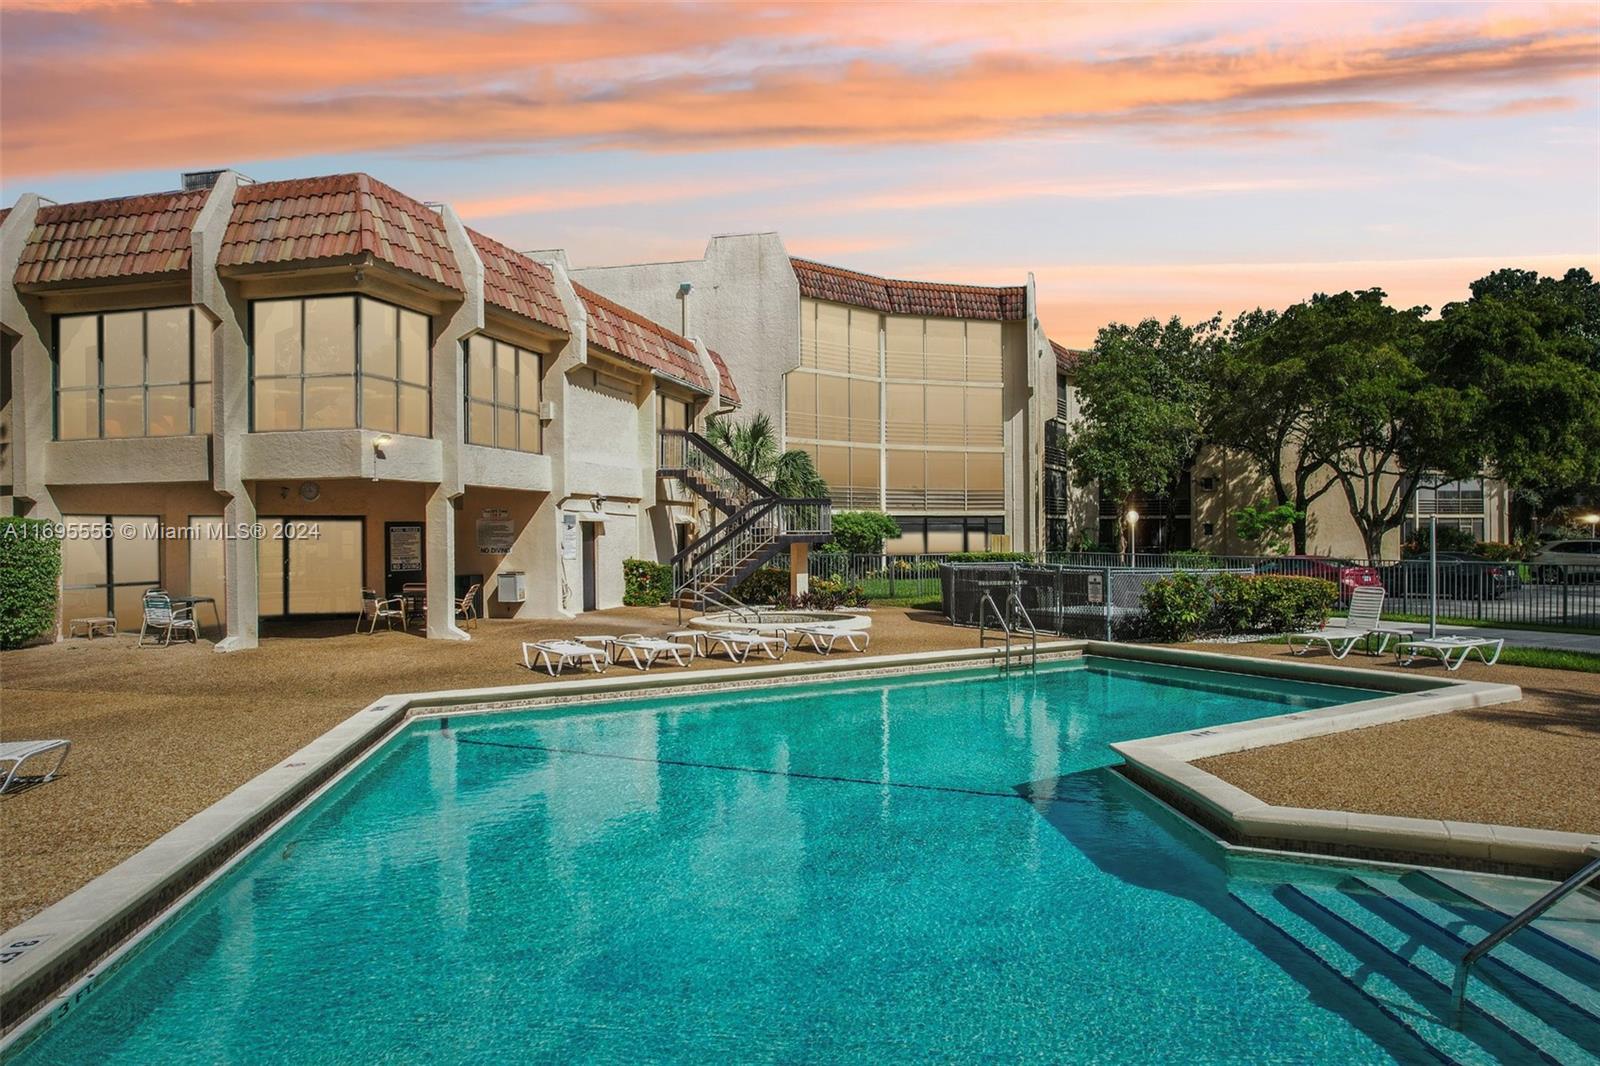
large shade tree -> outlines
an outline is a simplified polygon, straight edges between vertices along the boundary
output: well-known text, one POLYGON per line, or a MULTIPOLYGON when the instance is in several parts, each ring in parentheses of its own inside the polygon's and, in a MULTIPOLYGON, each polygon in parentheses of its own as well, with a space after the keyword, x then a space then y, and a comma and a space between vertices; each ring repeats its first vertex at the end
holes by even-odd
MULTIPOLYGON (((1151 317, 1135 325, 1113 324, 1100 329, 1093 347, 1080 360, 1075 377, 1083 414, 1068 438, 1066 451, 1074 482, 1081 487, 1095 485, 1125 509, 1136 493, 1160 493, 1169 490, 1200 442, 1202 414, 1208 394, 1208 364, 1220 332, 1217 318, 1192 326, 1173 318, 1164 323, 1151 317)), ((1127 533, 1119 521, 1119 539, 1127 533)))

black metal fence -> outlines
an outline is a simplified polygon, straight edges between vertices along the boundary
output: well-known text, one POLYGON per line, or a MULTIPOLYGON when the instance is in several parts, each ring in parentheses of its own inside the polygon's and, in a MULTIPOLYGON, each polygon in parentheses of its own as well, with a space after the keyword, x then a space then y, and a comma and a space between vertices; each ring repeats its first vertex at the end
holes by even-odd
MULTIPOLYGON (((1176 571, 1222 571, 1319 577, 1336 583, 1343 602, 1355 588, 1378 585, 1386 590, 1385 618, 1426 617, 1431 607, 1429 559, 1388 560, 1374 566, 1303 557, 1243 556, 1206 556, 1191 554, 1038 553, 1010 563, 965 564, 1028 571, 1030 587, 1037 586, 1041 612, 1068 618, 1097 611, 1103 632, 1106 620, 1136 609, 1145 584, 1176 571), (1065 575, 1090 575, 1099 574, 1103 600, 1090 604, 1087 580, 1065 575), (1047 579, 1045 571, 1063 576, 1047 579)), ((1556 627, 1600 628, 1600 564, 1581 566, 1443 559, 1438 562, 1438 615, 1440 620, 1556 627)), ((940 572, 949 555, 890 556, 813 553, 809 559, 812 578, 832 578, 861 586, 869 599, 952 602, 940 572)), ((973 580, 1000 580, 995 574, 973 580)), ((1040 628, 1056 628, 1034 618, 1040 628)))

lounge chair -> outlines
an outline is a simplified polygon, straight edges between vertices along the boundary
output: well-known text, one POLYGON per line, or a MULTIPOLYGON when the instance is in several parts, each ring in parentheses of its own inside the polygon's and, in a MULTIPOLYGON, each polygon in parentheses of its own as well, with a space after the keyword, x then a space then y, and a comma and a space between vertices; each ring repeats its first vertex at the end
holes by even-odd
POLYGON ((403 630, 407 629, 407 619, 405 599, 402 595, 385 599, 379 598, 375 590, 363 588, 362 593, 362 609, 356 624, 355 632, 359 633, 364 620, 369 622, 369 633, 375 632, 376 626, 380 620, 384 620, 391 631, 395 619, 399 619, 403 630))
POLYGON ((646 670, 660 657, 669 655, 679 667, 686 667, 685 654, 691 662, 697 651, 693 644, 676 642, 637 634, 625 634, 611 641, 610 652, 613 661, 619 661, 625 652, 638 670, 646 670), (645 656, 641 663, 641 653, 645 656))
POLYGON ((1287 640, 1292 652, 1297 655, 1307 654, 1314 643, 1322 642, 1336 659, 1343 659, 1359 643, 1373 636, 1381 636, 1381 641, 1377 651, 1380 655, 1394 637, 1408 638, 1413 631, 1405 627, 1386 625, 1379 620, 1386 592, 1381 588, 1358 588, 1352 592, 1346 619, 1343 625, 1289 634, 1287 640), (1295 650, 1296 639, 1305 641, 1304 647, 1295 650))
POLYGON ((168 594, 157 589, 144 593, 142 609, 142 621, 137 646, 169 646, 174 633, 185 635, 192 641, 198 641, 197 627, 192 615, 193 607, 174 607, 168 594), (146 633, 158 639, 147 645, 146 633))
POLYGON ((33 784, 48 782, 57 776, 70 750, 70 742, 64 739, 30 741, 15 741, 0 743, 0 769, 4 769, 4 777, 0 784, 0 793, 8 791, 14 782, 20 779, 33 784), (59 755, 52 769, 42 776, 20 775, 19 771, 27 760, 58 750, 59 755))
POLYGON ((870 633, 866 630, 845 628, 832 625, 809 625, 797 627, 794 631, 798 636, 796 643, 809 640, 814 651, 824 655, 833 652, 836 642, 843 640, 853 651, 860 652, 865 651, 870 645, 870 633))
POLYGON ((469 624, 476 629, 478 617, 476 602, 476 598, 480 588, 479 583, 473 583, 456 603, 456 618, 463 623, 464 627, 469 624))
POLYGON ((605 649, 571 640, 548 640, 522 643, 522 653, 524 664, 530 670, 536 669, 534 659, 538 660, 550 675, 554 676, 569 664, 577 664, 580 668, 585 661, 598 673, 604 672, 606 661, 605 649))
POLYGON ((736 662, 746 661, 753 650, 762 650, 770 659, 777 660, 789 650, 788 640, 781 636, 767 636, 747 631, 731 630, 707 632, 701 637, 706 646, 707 655, 719 647, 725 652, 730 660, 736 662))
POLYGON ((1457 636, 1425 639, 1403 639, 1397 642, 1397 657, 1402 665, 1411 665, 1421 653, 1437 656, 1447 669, 1453 672, 1459 669, 1470 655, 1475 653, 1486 666, 1492 666, 1498 661, 1504 645, 1504 639, 1457 636), (1486 649, 1492 649, 1492 654, 1485 655, 1486 649))

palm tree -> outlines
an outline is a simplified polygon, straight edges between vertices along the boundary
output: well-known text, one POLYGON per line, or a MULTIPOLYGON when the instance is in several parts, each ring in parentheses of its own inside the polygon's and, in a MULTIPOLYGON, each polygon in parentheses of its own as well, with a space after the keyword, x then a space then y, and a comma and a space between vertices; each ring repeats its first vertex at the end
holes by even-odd
POLYGON ((714 417, 708 420, 706 431, 707 439, 779 495, 791 498, 825 498, 828 494, 828 486, 818 473, 808 452, 794 450, 784 451, 770 419, 765 413, 757 413, 745 424, 714 417))

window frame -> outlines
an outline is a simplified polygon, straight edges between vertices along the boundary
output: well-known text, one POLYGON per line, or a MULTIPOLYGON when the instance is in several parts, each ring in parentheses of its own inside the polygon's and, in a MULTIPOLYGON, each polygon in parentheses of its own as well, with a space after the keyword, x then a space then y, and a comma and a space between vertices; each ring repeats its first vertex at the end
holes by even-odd
POLYGON ((433 382, 433 349, 436 340, 432 315, 361 291, 344 290, 301 295, 261 297, 249 300, 246 326, 247 332, 248 432, 307 432, 306 423, 306 380, 343 380, 344 373, 306 373, 305 360, 307 339, 305 327, 306 303, 311 300, 349 298, 354 301, 352 324, 353 363, 350 375, 354 396, 354 426, 322 428, 351 429, 425 438, 432 438, 434 430, 432 404, 433 382), (372 373, 372 379, 393 385, 395 393, 395 429, 378 429, 365 425, 365 390, 363 384, 367 374, 364 368, 362 306, 368 300, 396 310, 395 355, 395 376, 372 373), (256 324, 258 304, 291 302, 297 304, 299 333, 299 373, 257 375, 256 324), (300 382, 298 425, 286 428, 261 429, 256 425, 256 388, 258 380, 300 382), (400 348, 405 313, 418 315, 425 321, 427 329, 424 354, 427 381, 420 384, 399 377, 403 361, 400 348), (401 394, 406 387, 423 389, 426 395, 427 426, 424 434, 408 433, 400 428, 401 394))
POLYGON ((462 442, 474 446, 516 451, 526 454, 543 454, 544 421, 537 410, 545 401, 544 379, 546 370, 545 353, 500 338, 486 331, 480 331, 463 338, 461 342, 462 377, 462 442), (491 344, 489 369, 490 398, 486 400, 473 396, 471 344, 475 339, 491 344), (501 345, 513 351, 513 373, 510 385, 511 397, 509 403, 502 403, 499 390, 500 378, 497 367, 498 349, 501 345), (521 406, 523 354, 534 360, 537 395, 534 408, 530 410, 521 406), (472 437, 473 407, 484 405, 489 409, 492 443, 478 443, 472 437), (501 412, 510 412, 516 431, 517 443, 508 445, 500 442, 498 433, 501 412), (522 415, 531 416, 538 436, 533 448, 523 447, 522 442, 522 415))
POLYGON ((197 429, 197 386, 214 389, 214 376, 198 381, 196 347, 198 306, 191 304, 176 303, 141 307, 51 314, 51 441, 56 442, 149 439, 211 434, 212 429, 197 429), (184 310, 188 312, 188 371, 185 381, 157 384, 157 388, 187 388, 188 427, 183 433, 151 434, 149 430, 149 353, 150 333, 148 319, 150 312, 184 310), (142 433, 108 438, 105 428, 106 357, 105 342, 105 316, 114 314, 138 314, 140 318, 140 385, 111 386, 115 389, 139 388, 141 396, 142 433), (92 317, 95 321, 95 365, 96 383, 92 385, 63 387, 61 383, 61 320, 92 317), (95 435, 63 438, 61 434, 61 399, 63 391, 74 394, 95 393, 95 435))
POLYGON ((84 519, 103 520, 104 536, 84 538, 90 542, 102 545, 102 553, 105 563, 105 582, 61 583, 62 592, 101 589, 105 591, 106 616, 116 617, 116 589, 121 588, 166 588, 166 538, 163 534, 163 516, 159 514, 75 514, 63 515, 63 522, 84 519), (146 521, 154 523, 156 531, 154 542, 156 549, 157 575, 155 580, 116 581, 115 565, 116 543, 115 528, 121 524, 146 521))

